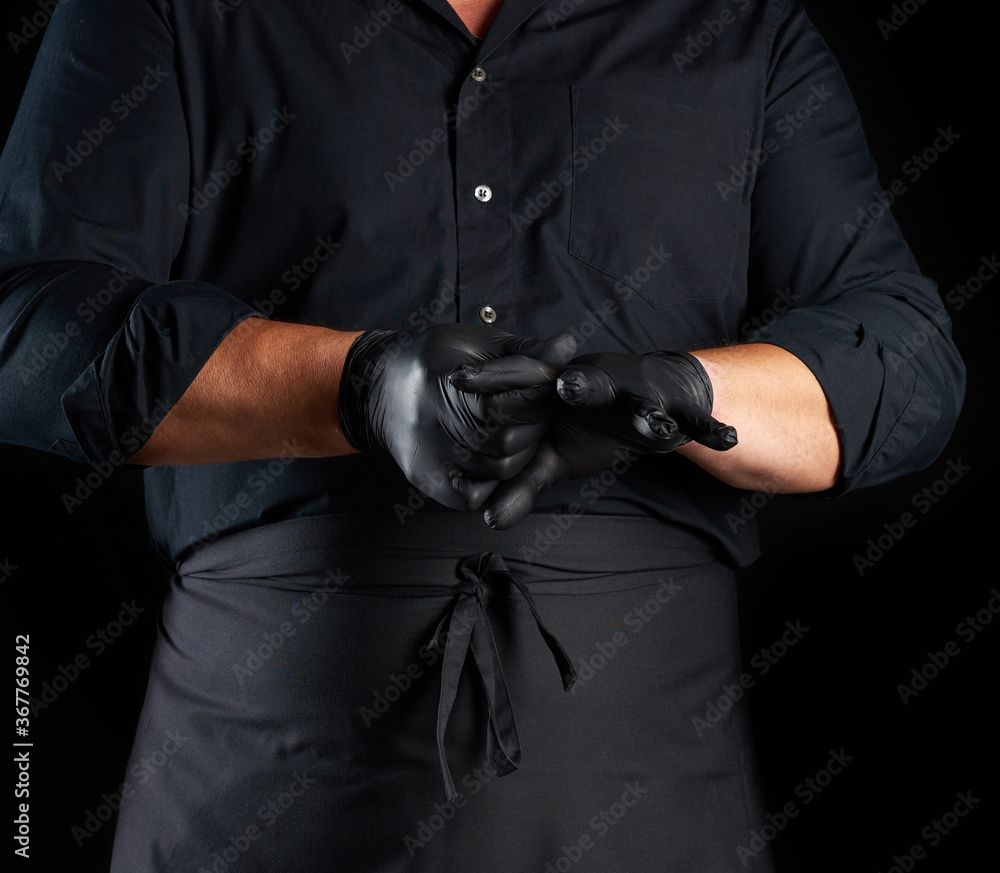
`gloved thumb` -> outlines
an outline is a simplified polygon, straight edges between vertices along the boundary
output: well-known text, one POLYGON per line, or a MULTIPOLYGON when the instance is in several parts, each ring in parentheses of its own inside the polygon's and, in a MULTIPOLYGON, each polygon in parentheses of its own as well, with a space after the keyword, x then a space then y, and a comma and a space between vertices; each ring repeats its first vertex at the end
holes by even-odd
POLYGON ((588 408, 606 406, 614 403, 617 394, 612 377, 604 370, 591 364, 578 364, 560 374, 556 384, 557 392, 562 400, 569 405, 588 408))
POLYGON ((513 341, 507 353, 513 355, 522 355, 550 363, 564 366, 575 357, 578 344, 571 334, 563 334, 558 336, 539 339, 528 337, 519 338, 513 341))
POLYGON ((458 367, 449 374, 449 381, 454 387, 466 392, 477 393, 497 393, 552 384, 561 370, 560 366, 522 355, 511 356, 489 360, 479 364, 469 364, 458 367))

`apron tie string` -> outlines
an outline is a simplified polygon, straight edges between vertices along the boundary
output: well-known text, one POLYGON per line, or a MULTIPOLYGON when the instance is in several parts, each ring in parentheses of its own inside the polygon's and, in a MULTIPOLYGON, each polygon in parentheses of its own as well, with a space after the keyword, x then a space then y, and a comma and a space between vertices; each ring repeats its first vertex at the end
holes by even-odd
POLYGON ((526 586, 512 575, 499 554, 485 552, 461 559, 457 568, 458 582, 454 587, 458 595, 451 611, 442 618, 429 645, 438 648, 447 624, 448 633, 444 651, 437 723, 437 743, 447 799, 450 803, 459 797, 448 766, 444 742, 446 728, 457 694, 459 679, 470 647, 482 680, 489 711, 489 727, 487 733, 487 754, 496 764, 500 777, 520 767, 521 749, 512 706, 495 641, 485 607, 485 601, 491 585, 512 583, 526 600, 542 636, 560 670, 564 690, 570 690, 577 677, 574 667, 560 642, 545 625, 526 586))

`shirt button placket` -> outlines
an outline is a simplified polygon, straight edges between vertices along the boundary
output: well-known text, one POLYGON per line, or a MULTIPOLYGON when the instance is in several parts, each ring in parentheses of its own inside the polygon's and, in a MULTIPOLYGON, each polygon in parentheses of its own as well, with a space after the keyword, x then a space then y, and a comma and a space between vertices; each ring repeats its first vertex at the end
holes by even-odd
POLYGON ((508 327, 507 319, 514 311, 511 298, 511 227, 509 214, 510 140, 506 89, 501 77, 505 46, 501 46, 467 74, 458 97, 455 126, 457 197, 457 223, 460 300, 460 320, 492 325, 504 317, 504 329, 508 327))

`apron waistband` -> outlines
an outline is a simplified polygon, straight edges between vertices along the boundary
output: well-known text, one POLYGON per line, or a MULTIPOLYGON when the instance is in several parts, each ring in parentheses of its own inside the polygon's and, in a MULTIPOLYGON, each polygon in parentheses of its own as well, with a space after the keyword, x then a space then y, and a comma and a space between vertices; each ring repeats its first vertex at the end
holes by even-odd
MULTIPOLYGON (((223 581, 261 578, 293 588, 300 582, 307 591, 318 577, 335 574, 343 591, 363 583, 363 588, 428 588, 426 580, 438 577, 462 555, 497 552, 538 593, 595 593, 633 587, 622 574, 669 569, 679 573, 719 563, 713 545, 696 531, 647 517, 556 514, 532 514, 510 531, 492 531, 478 513, 422 512, 401 523, 393 515, 382 513, 350 513, 292 518, 235 532, 190 550, 177 564, 177 574, 223 581), (408 567, 405 579, 397 570, 402 562, 408 567)), ((440 586, 431 585, 426 593, 439 593, 440 586)))
POLYGON ((671 575, 714 562, 710 548, 698 535, 646 518, 600 516, 530 516, 512 531, 498 532, 487 527, 479 515, 452 513, 420 513, 402 526, 390 515, 360 513, 290 519, 234 533, 189 554, 176 568, 182 579, 269 585, 292 589, 318 586, 341 595, 454 596, 454 601, 440 621, 428 647, 444 647, 436 732, 437 745, 447 801, 459 798, 448 764, 444 741, 461 674, 470 650, 481 679, 489 710, 487 754, 502 776, 520 767, 521 749, 512 704, 486 608, 488 601, 505 595, 524 599, 559 670, 564 690, 570 690, 578 676, 562 644, 543 622, 531 592, 591 594, 650 585, 650 570, 669 568, 671 575))

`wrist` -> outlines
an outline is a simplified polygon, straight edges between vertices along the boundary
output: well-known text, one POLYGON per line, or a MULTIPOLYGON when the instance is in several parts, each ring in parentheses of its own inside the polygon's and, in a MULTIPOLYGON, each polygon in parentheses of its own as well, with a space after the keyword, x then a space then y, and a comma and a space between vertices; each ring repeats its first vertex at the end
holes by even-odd
POLYGON ((697 406, 707 413, 711 413, 714 405, 714 388, 708 369, 698 357, 690 353, 679 351, 659 351, 648 354, 650 357, 670 362, 670 377, 677 382, 697 406))
POLYGON ((385 448, 377 430, 369 419, 368 410, 374 408, 372 394, 379 390, 387 366, 393 355, 395 331, 372 329, 357 335, 349 348, 345 357, 339 386, 338 413, 340 428, 347 442, 358 451, 377 451, 385 448))

